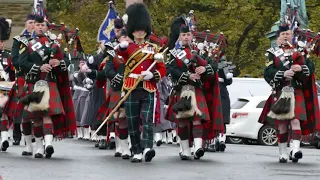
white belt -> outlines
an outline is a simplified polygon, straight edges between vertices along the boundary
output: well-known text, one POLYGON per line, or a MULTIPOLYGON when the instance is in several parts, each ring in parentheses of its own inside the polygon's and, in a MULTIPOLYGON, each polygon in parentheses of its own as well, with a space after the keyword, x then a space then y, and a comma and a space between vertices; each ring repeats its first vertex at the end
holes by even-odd
POLYGON ((224 82, 224 79, 222 78, 218 78, 219 82, 224 82))
POLYGON ((137 79, 141 76, 141 74, 137 74, 131 73, 129 76, 129 77, 137 79))

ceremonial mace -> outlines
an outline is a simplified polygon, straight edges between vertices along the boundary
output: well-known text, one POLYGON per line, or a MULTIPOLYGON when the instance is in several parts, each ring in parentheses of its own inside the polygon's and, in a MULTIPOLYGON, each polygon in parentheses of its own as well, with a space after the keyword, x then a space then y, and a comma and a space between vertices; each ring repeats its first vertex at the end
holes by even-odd
MULTIPOLYGON (((144 76, 142 74, 138 79, 137 81, 131 89, 129 90, 128 91, 125 95, 125 96, 122 97, 116 106, 109 114, 98 128, 94 133, 91 138, 92 140, 93 138, 99 131, 108 120, 112 117, 115 112, 117 112, 122 103, 127 99, 133 90, 135 90, 139 83, 143 80, 144 76)), ((146 71, 150 71, 156 64, 157 62, 158 64, 158 60, 155 60, 146 71)), ((163 55, 168 49, 167 47, 161 54, 163 55)))

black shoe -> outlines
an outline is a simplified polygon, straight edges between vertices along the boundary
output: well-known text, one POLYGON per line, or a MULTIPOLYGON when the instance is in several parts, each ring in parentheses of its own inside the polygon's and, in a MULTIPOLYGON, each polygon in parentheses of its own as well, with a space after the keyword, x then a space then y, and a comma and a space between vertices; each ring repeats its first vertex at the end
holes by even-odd
POLYGON ((221 151, 220 146, 220 142, 218 141, 216 141, 215 148, 216 146, 216 150, 217 152, 221 151))
POLYGON ((100 141, 96 141, 95 146, 95 147, 99 147, 99 145, 100 141))
POLYGON ((12 144, 13 145, 20 145, 20 140, 14 140, 12 144))
POLYGON ((35 141, 35 138, 32 138, 32 143, 36 142, 35 141))
POLYGON ((107 149, 108 145, 107 147, 107 143, 106 140, 100 140, 99 145, 99 149, 107 149))
POLYGON ((282 157, 283 158, 279 158, 279 163, 287 163, 287 159, 286 159, 282 157))
POLYGON ((34 154, 31 152, 23 151, 22 154, 22 156, 32 156, 34 154))
POLYGON ((43 158, 44 157, 43 154, 39 153, 36 153, 34 157, 37 158, 43 158))
POLYGON ((1 147, 1 151, 6 151, 9 146, 9 143, 6 139, 3 143, 2 141, 1 147))
POLYGON ((226 148, 226 146, 225 142, 221 141, 219 144, 219 150, 222 152, 224 152, 226 148))
POLYGON ((291 151, 289 156, 290 160, 293 160, 291 161, 295 163, 298 162, 299 159, 302 159, 303 155, 301 151, 300 150, 298 151, 293 155, 295 156, 292 156, 292 151, 291 151))
POLYGON ((113 138, 110 139, 109 149, 111 149, 111 150, 116 148, 115 139, 113 138))
POLYGON ((45 150, 45 154, 46 156, 44 157, 48 158, 52 158, 51 157, 54 152, 54 150, 53 146, 49 145, 50 146, 47 146, 45 150))
POLYGON ((116 152, 114 156, 117 157, 121 157, 122 154, 120 152, 116 152))
POLYGON ((155 157, 155 151, 152 149, 150 149, 150 150, 146 152, 145 157, 145 162, 150 162, 152 159, 153 158, 155 157))
POLYGON ((198 160, 199 159, 204 155, 204 149, 203 148, 199 148, 195 153, 194 159, 198 160))
POLYGON ((156 144, 158 147, 161 146, 162 142, 163 141, 159 140, 156 142, 156 144))
POLYGON ((127 155, 123 155, 121 156, 122 158, 123 159, 130 159, 130 156, 126 154, 127 155))
POLYGON ((176 135, 174 138, 173 136, 173 142, 176 143, 177 141, 176 135))
POLYGON ((191 157, 184 155, 182 153, 178 154, 180 155, 180 159, 183 160, 191 160, 191 157))

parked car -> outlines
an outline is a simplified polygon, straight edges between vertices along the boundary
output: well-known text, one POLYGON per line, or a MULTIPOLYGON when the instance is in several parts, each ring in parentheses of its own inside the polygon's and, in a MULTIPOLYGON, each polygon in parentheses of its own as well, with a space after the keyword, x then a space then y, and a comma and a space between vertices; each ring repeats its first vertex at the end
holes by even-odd
POLYGON ((277 144, 277 138, 275 129, 269 126, 265 125, 259 123, 258 120, 268 97, 269 96, 254 96, 250 97, 242 97, 238 98, 236 102, 231 105, 231 120, 229 125, 226 125, 226 133, 228 141, 232 143, 242 143, 245 141, 248 143, 254 143, 256 140, 260 145, 265 145, 272 146, 277 144))

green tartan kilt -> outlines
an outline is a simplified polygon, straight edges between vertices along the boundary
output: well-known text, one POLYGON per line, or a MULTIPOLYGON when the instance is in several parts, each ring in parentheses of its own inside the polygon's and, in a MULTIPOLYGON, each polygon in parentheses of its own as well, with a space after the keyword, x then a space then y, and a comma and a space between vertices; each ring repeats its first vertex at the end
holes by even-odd
POLYGON ((181 91, 176 91, 176 94, 172 95, 170 98, 169 106, 167 111, 166 118, 167 119, 170 121, 177 123, 178 123, 182 121, 189 121, 187 122, 194 121, 210 121, 210 116, 208 108, 206 101, 206 99, 201 88, 196 88, 195 91, 196 99, 198 108, 202 113, 202 115, 201 116, 197 115, 187 118, 183 118, 177 119, 176 116, 177 115, 173 110, 172 108, 174 104, 180 100, 181 91))

